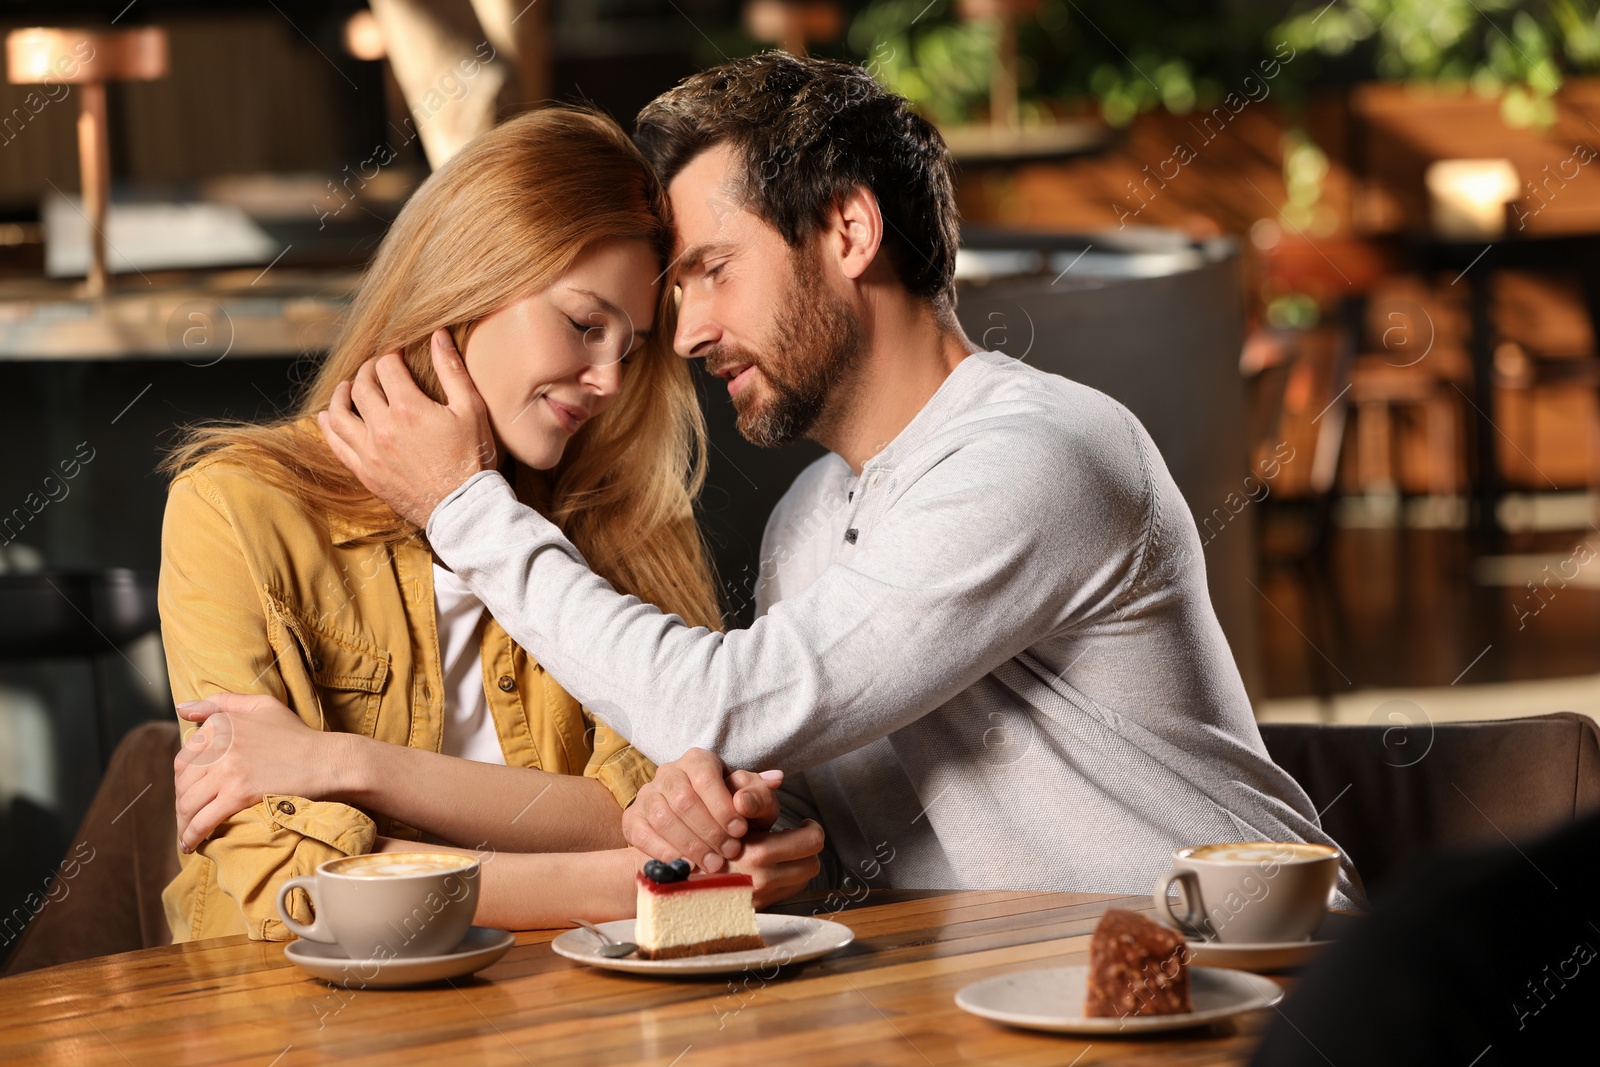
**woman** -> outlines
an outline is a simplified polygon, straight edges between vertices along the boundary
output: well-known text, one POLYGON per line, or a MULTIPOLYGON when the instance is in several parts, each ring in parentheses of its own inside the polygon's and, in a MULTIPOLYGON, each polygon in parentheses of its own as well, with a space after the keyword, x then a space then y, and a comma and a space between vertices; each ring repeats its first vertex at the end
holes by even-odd
MULTIPOLYGON (((172 688, 191 730, 176 764, 183 870, 163 896, 176 940, 244 932, 257 939, 287 939, 273 904, 280 882, 339 855, 418 848, 423 838, 496 852, 484 869, 479 922, 525 928, 632 914, 632 874, 646 858, 621 846, 620 813, 655 767, 607 725, 595 720, 511 640, 460 581, 434 561, 420 533, 365 491, 325 447, 313 418, 374 352, 398 351, 420 384, 439 400, 438 341, 451 337, 488 410, 494 454, 524 500, 547 513, 615 586, 710 628, 719 622, 711 575, 690 506, 703 474, 703 429, 686 366, 659 343, 668 309, 659 287, 669 241, 664 192, 622 130, 599 115, 558 109, 527 113, 478 138, 425 182, 395 221, 366 276, 339 341, 308 388, 297 416, 269 425, 229 424, 197 430, 167 463, 174 477, 164 523, 160 607, 172 688), (271 709, 214 717, 199 699, 218 692, 265 693, 271 709)), ((758 901, 786 896, 814 874, 821 831, 812 824, 748 848, 742 864, 758 876, 758 901)), ((771 799, 760 778, 742 771, 737 783, 764 807, 771 799)))

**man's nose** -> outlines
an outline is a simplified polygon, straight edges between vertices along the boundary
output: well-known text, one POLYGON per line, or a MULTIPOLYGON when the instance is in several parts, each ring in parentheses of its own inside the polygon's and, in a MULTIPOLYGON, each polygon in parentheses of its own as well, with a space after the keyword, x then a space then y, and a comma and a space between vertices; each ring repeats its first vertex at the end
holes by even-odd
POLYGON ((708 300, 697 296, 685 289, 682 294, 677 311, 677 323, 674 339, 674 350, 684 358, 702 358, 707 348, 720 338, 720 330, 710 312, 708 300))

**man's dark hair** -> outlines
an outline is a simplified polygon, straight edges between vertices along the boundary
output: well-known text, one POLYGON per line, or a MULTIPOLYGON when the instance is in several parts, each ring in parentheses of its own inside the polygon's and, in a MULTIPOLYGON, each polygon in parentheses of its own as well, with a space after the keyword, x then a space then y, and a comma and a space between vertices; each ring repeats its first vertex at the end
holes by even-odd
POLYGON ((911 110, 906 100, 881 88, 862 66, 771 51, 723 64, 688 78, 647 105, 637 117, 635 139, 666 185, 699 153, 728 143, 744 172, 734 177, 747 207, 777 229, 791 247, 798 247, 818 233, 830 210, 860 184, 875 194, 885 223, 883 247, 907 291, 932 303, 943 314, 954 312, 953 280, 959 228, 946 145, 933 125, 911 110))

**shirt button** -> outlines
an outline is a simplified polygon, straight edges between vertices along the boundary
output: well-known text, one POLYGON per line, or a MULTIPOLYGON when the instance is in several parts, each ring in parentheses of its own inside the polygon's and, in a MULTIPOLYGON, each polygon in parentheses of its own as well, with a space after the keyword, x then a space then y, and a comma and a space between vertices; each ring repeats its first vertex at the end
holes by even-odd
POLYGON ((297 812, 294 804, 287 800, 280 800, 276 806, 278 811, 285 815, 293 815, 297 812))
POLYGON ((499 689, 505 692, 510 692, 514 690, 516 686, 515 679, 510 675, 503 675, 498 680, 498 685, 499 689))
POLYGON ((858 530, 855 528, 850 528, 845 532, 844 537, 845 542, 852 545, 856 544, 858 536, 858 530))

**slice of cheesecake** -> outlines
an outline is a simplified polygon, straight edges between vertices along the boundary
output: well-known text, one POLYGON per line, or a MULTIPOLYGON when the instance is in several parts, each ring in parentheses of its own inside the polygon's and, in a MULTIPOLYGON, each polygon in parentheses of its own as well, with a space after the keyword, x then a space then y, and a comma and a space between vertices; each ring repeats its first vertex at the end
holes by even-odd
POLYGON ((697 875, 681 880, 657 883, 640 872, 637 876, 637 914, 634 939, 639 946, 638 955, 648 959, 667 959, 766 947, 757 926, 753 904, 753 883, 749 875, 733 874, 697 875))

